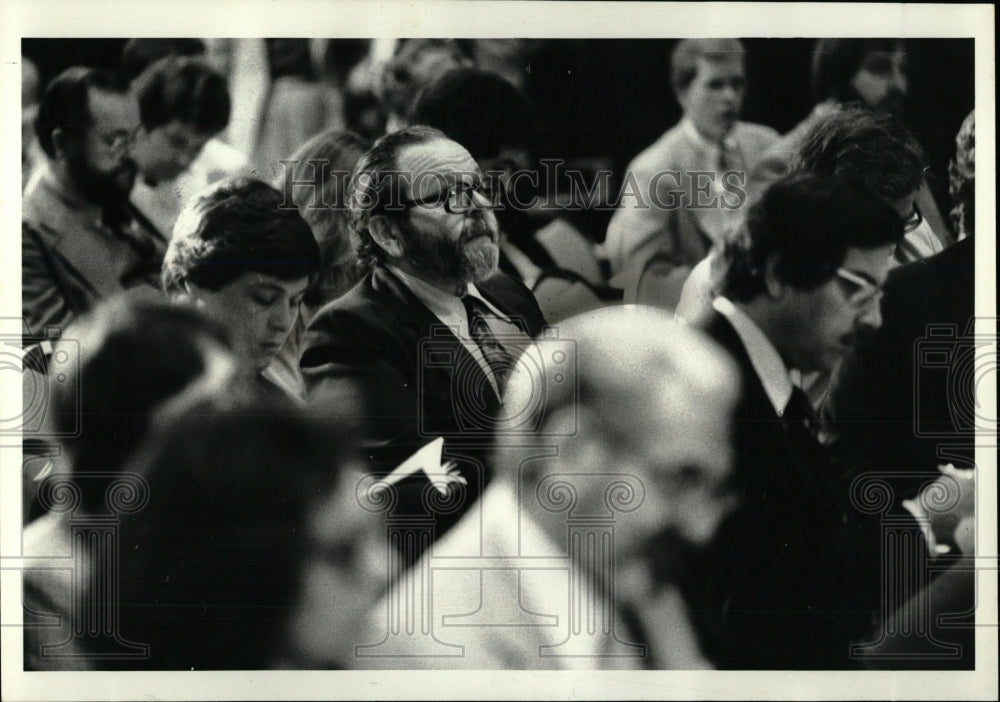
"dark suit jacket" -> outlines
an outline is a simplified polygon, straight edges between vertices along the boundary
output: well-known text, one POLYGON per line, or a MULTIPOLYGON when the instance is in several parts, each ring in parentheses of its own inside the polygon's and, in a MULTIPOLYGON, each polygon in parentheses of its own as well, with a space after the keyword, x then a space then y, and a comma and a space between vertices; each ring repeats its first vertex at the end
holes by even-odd
POLYGON ((883 325, 871 340, 846 357, 835 375, 823 412, 825 420, 837 436, 835 447, 846 465, 856 466, 858 471, 911 472, 912 477, 893 479, 899 500, 914 496, 922 483, 937 476, 937 464, 953 462, 960 468, 971 466, 975 419, 973 410, 975 345, 970 325, 974 316, 975 243, 970 237, 934 256, 893 270, 887 281, 882 306, 883 325))
MULTIPOLYGON (((445 436, 445 457, 456 461, 468 484, 465 498, 456 509, 444 508, 433 513, 438 536, 451 526, 479 495, 491 476, 485 458, 493 438, 493 422, 500 405, 484 373, 456 336, 441 323, 398 278, 380 266, 349 292, 319 311, 310 324, 302 344, 301 367, 312 404, 328 412, 348 414, 360 411, 359 429, 371 472, 387 474, 416 450, 438 436, 445 436), (355 410, 352 404, 359 394, 363 405, 355 410)), ((512 318, 530 338, 538 335, 544 324, 538 305, 525 286, 500 273, 476 285, 485 298, 512 318)), ((422 514, 420 495, 429 481, 421 478, 401 487, 396 514, 422 514)))
POLYGON ((860 576, 871 571, 868 552, 852 543, 853 533, 835 483, 833 469, 825 449, 803 429, 791 430, 776 413, 736 331, 724 317, 715 312, 703 322, 703 329, 733 356, 741 372, 743 391, 734 416, 735 482, 741 506, 724 522, 709 552, 687 553, 678 576, 697 619, 705 653, 722 669, 820 669, 850 667, 848 643, 873 624, 866 605, 872 586, 877 594, 877 581, 860 576))

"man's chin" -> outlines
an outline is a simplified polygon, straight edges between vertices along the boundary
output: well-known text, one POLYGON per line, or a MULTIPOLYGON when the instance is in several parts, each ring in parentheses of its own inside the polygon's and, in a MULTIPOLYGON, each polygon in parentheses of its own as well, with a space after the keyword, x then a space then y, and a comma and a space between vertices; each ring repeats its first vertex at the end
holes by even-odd
POLYGON ((479 282, 491 276, 497 271, 499 262, 499 246, 491 240, 487 241, 485 237, 469 242, 473 245, 466 248, 468 266, 472 274, 473 282, 479 282))

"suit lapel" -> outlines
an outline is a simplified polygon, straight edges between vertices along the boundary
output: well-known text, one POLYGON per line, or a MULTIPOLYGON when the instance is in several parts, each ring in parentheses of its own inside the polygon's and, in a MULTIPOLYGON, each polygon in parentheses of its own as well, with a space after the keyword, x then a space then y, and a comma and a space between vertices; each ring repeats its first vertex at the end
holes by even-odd
MULTIPOLYGON (((831 497, 827 488, 830 476, 825 475, 829 468, 822 451, 817 442, 816 448, 806 445, 791 434, 775 411, 753 366, 750 358, 739 336, 725 317, 715 311, 705 326, 705 330, 730 353, 739 365, 744 382, 742 409, 738 410, 737 417, 747 424, 743 431, 764 431, 773 449, 787 456, 789 460, 785 461, 792 474, 786 477, 798 477, 799 488, 825 504, 831 497)), ((747 476, 753 479, 761 476, 747 476)))
MULTIPOLYGON (((372 275, 372 287, 385 301, 388 307, 397 317, 396 323, 411 330, 416 344, 434 339, 434 352, 451 353, 452 363, 425 365, 423 369, 425 380, 430 372, 438 377, 442 388, 450 388, 454 368, 472 369, 475 376, 471 381, 462 383, 462 388, 476 388, 491 387, 491 395, 495 398, 491 383, 477 361, 451 329, 432 313, 406 286, 403 282, 384 267, 378 265, 372 275)), ((425 360, 416 348, 417 364, 422 364, 425 360)))

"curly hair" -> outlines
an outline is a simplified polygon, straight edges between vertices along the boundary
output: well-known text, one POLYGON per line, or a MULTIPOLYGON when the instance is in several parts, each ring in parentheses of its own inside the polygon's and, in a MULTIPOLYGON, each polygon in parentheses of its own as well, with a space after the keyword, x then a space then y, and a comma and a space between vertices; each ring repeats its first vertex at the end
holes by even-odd
POLYGON ((295 207, 282 207, 283 197, 277 189, 257 179, 237 177, 220 181, 200 193, 184 209, 175 224, 172 238, 163 263, 162 284, 168 294, 182 291, 186 281, 210 290, 218 290, 248 272, 262 273, 284 280, 294 280, 304 277, 312 279, 320 270, 320 251, 312 232, 295 207))
POLYGON ((847 177, 858 181, 869 191, 887 200, 896 200, 912 193, 922 186, 926 164, 923 150, 906 128, 891 114, 872 110, 860 104, 847 104, 839 106, 821 117, 806 134, 791 165, 792 169, 822 175, 847 177))
POLYGON ((401 181, 398 164, 398 156, 403 149, 437 139, 447 139, 446 135, 438 129, 424 126, 414 126, 383 136, 357 163, 351 180, 350 223, 357 238, 355 243, 358 260, 366 265, 373 266, 384 260, 385 252, 372 238, 368 225, 373 214, 384 210, 389 203, 399 202, 401 181))
POLYGON ((766 291, 765 272, 768 259, 776 255, 777 263, 774 271, 778 279, 801 291, 815 289, 830 279, 850 248, 868 249, 899 242, 904 234, 902 221, 893 207, 854 181, 808 173, 794 173, 775 182, 751 208, 739 231, 727 241, 724 251, 726 270, 721 293, 732 300, 742 302, 751 300, 766 291))

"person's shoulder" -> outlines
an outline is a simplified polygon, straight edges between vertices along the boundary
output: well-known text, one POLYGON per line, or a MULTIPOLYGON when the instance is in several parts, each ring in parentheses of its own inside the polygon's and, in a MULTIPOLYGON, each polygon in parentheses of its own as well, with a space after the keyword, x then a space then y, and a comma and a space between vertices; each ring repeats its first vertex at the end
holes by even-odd
POLYGON ((736 130, 737 139, 742 142, 748 142, 762 150, 772 145, 780 139, 780 135, 776 130, 769 126, 757 123, 749 122, 738 122, 736 130))
POLYGON ((638 172, 648 172, 668 167, 677 154, 689 151, 689 139, 683 128, 681 123, 677 123, 663 134, 654 142, 641 151, 629 164, 628 170, 638 172))

